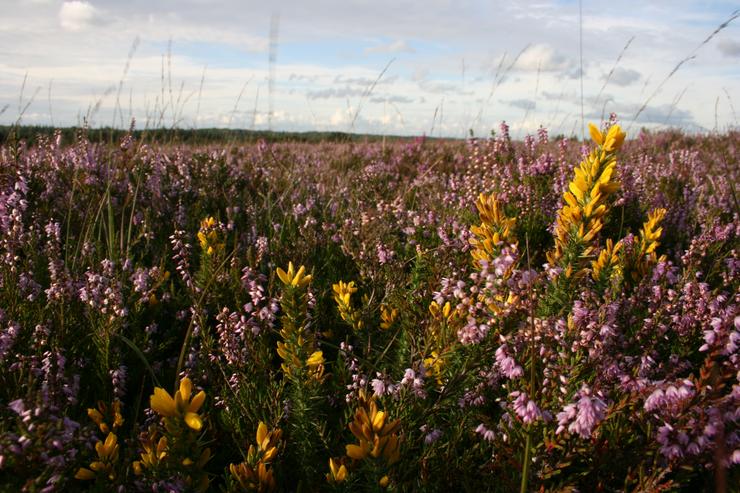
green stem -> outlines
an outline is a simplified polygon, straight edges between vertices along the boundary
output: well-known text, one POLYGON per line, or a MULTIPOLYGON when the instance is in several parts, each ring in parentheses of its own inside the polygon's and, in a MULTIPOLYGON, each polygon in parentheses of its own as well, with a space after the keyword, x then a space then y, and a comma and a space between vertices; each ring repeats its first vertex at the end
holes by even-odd
POLYGON ((528 486, 529 468, 531 449, 531 431, 528 427, 525 448, 525 452, 523 464, 522 469, 522 475, 520 489, 520 493, 526 493, 528 486))

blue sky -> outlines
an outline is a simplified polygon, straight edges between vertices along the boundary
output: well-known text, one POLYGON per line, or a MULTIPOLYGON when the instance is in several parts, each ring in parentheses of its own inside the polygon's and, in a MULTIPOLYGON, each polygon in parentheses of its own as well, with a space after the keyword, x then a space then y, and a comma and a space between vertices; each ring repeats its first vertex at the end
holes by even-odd
MULTIPOLYGON (((0 0, 0 111, 0 123, 13 123, 73 125, 86 118, 92 126, 127 125, 134 116, 139 128, 161 125, 187 128, 224 127, 288 130, 320 130, 463 137, 471 130, 483 136, 505 119, 518 137, 545 125, 553 133, 580 133, 579 6, 578 1, 313 1, 284 0, 277 2, 226 1, 0 0), (273 91, 270 95, 268 54, 271 22, 277 28, 273 91)), ((731 23, 704 45, 700 44, 739 7, 736 2, 647 1, 604 2, 583 0, 583 95, 586 120, 598 120, 603 113, 617 112, 624 125, 631 128, 677 126, 693 132, 738 127, 737 111, 740 107, 740 18, 731 23), (694 54, 669 80, 665 78, 681 60, 694 54), (637 121, 634 115, 647 102, 637 121)))

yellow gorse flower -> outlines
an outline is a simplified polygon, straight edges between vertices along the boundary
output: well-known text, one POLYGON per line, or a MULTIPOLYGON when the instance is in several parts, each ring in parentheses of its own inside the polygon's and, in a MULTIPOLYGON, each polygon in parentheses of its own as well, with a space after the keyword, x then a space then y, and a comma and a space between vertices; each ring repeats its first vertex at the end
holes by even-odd
POLYGON ((325 362, 322 351, 314 351, 309 357, 306 362, 306 365, 309 371, 309 375, 313 378, 317 380, 322 380, 324 373, 324 364, 325 362))
POLYGON ((306 270, 304 266, 301 265, 297 272, 294 269, 292 262, 289 263, 287 272, 278 267, 276 273, 285 286, 305 288, 312 280, 312 276, 305 274, 306 270))
POLYGON ((124 421, 121 412, 121 401, 117 399, 109 406, 101 401, 98 402, 97 409, 93 408, 88 408, 87 411, 88 416, 99 428, 102 433, 107 433, 112 430, 115 431, 122 425, 124 421))
POLYGON ((601 250, 597 259, 591 262, 592 277, 596 281, 604 281, 610 277, 621 274, 621 268, 619 255, 622 245, 621 241, 614 244, 613 240, 607 238, 605 248, 601 250))
POLYGON ((260 463, 253 468, 244 463, 238 464, 231 464, 229 468, 231 476, 236 482, 240 491, 249 492, 269 492, 276 490, 276 482, 274 478, 272 469, 267 467, 265 463, 260 463))
POLYGON ((616 162, 615 152, 621 147, 626 135, 617 124, 610 127, 605 137, 594 125, 590 124, 590 133, 597 146, 574 170, 575 174, 563 196, 565 203, 558 213, 555 231, 555 248, 546 254, 550 265, 562 267, 567 278, 575 272, 576 277, 582 277, 588 271, 581 265, 583 260, 592 256, 596 249, 595 238, 603 226, 603 218, 607 211, 607 198, 620 188, 614 177, 616 162))
POLYGON ((659 244, 658 241, 662 233, 663 228, 658 226, 666 216, 666 209, 660 208, 653 211, 648 214, 648 221, 645 222, 640 232, 640 237, 641 241, 640 245, 641 253, 645 255, 653 254, 659 244))
POLYGON ((441 307, 436 301, 432 301, 428 307, 429 312, 432 316, 428 329, 431 345, 435 348, 442 350, 450 341, 452 335, 449 324, 454 321, 457 315, 457 310, 453 310, 450 302, 448 301, 441 307))
POLYGON ((166 458, 168 450, 168 441, 166 437, 162 436, 157 441, 157 435, 156 430, 151 429, 146 439, 142 440, 142 445, 144 449, 140 456, 141 460, 133 463, 134 473, 140 476, 143 472, 143 468, 150 469, 155 469, 161 461, 166 458))
POLYGON ((205 401, 206 393, 201 391, 191 398, 192 388, 192 384, 189 378, 185 377, 180 382, 179 388, 175 394, 174 399, 164 388, 156 387, 153 394, 150 399, 150 407, 161 416, 165 418, 181 418, 189 428, 195 431, 200 431, 203 425, 202 417, 197 413, 205 401))
POLYGON ((334 293, 334 299, 337 305, 340 316, 343 320, 352 326, 356 330, 362 329, 363 323, 359 316, 359 313, 352 307, 351 302, 352 294, 356 293, 358 289, 355 285, 355 281, 345 282, 340 280, 338 283, 333 284, 332 289, 334 293))
POLYGON ((513 229, 517 220, 513 218, 508 218, 504 213, 495 194, 486 195, 481 193, 476 203, 481 222, 480 226, 472 226, 470 230, 474 236, 469 241, 473 248, 471 252, 476 267, 481 267, 481 260, 489 264, 501 249, 502 244, 513 243, 513 229))
POLYGON ((201 248, 206 254, 210 256, 217 252, 224 249, 224 244, 220 237, 217 223, 215 219, 210 216, 201 221, 200 229, 197 235, 201 248))
POLYGON ((365 392, 361 389, 359 399, 359 406, 355 413, 354 420, 349 425, 349 429, 358 440, 358 444, 350 444, 346 446, 346 455, 353 459, 360 460, 371 457, 376 459, 382 457, 389 466, 398 461, 400 456, 400 446, 401 440, 398 434, 400 427, 400 419, 388 420, 387 414, 379 409, 373 397, 368 398, 365 392))
POLYGON ((381 319, 380 328, 383 330, 387 330, 391 328, 397 319, 398 313, 398 309, 391 309, 384 305, 381 308, 381 319))
POLYGON ((605 137, 598 128, 594 124, 589 124, 589 131, 593 141, 607 152, 613 152, 620 148, 624 141, 626 135, 618 125, 612 125, 608 130, 605 137))
POLYGON ((307 312, 308 288, 313 276, 305 274, 306 270, 303 265, 296 271, 293 264, 289 262, 288 270, 277 269, 277 274, 285 288, 281 300, 281 306, 283 313, 281 318, 282 326, 280 330, 282 341, 277 341, 277 353, 283 361, 280 366, 286 376, 295 379, 301 379, 307 376, 319 382, 323 381, 324 364, 323 353, 317 351, 314 333, 305 329, 308 320, 307 312))
POLYGON ((114 467, 119 455, 119 446, 117 442, 117 436, 113 433, 108 433, 104 442, 100 441, 96 443, 95 448, 98 458, 90 464, 89 468, 79 468, 75 475, 75 479, 86 480, 95 480, 98 476, 106 478, 111 481, 115 479, 115 472, 114 467))
POLYGON ((272 470, 269 465, 277 457, 279 443, 283 433, 279 428, 269 431, 265 423, 260 421, 256 433, 256 445, 250 445, 247 455, 246 461, 239 464, 230 464, 229 469, 232 477, 243 491, 257 491, 261 492, 274 491, 276 484, 272 470))
POLYGON ((656 252, 663 229, 660 225, 666 214, 666 209, 658 208, 648 214, 648 220, 644 222, 640 232, 640 236, 639 249, 634 264, 634 269, 632 273, 633 280, 637 280, 648 272, 649 267, 665 259, 665 255, 658 258, 656 252))
POLYGON ((340 459, 335 460, 334 458, 329 458, 329 464, 330 472, 326 474, 327 483, 328 482, 332 484, 344 482, 347 479, 348 473, 346 466, 342 463, 340 459))
POLYGON ((429 311, 433 318, 440 321, 445 321, 449 322, 454 315, 454 313, 452 310, 451 304, 448 300, 442 307, 435 301, 432 301, 429 306, 429 311))
POLYGON ((424 366, 431 376, 432 376, 436 379, 438 386, 443 384, 442 378, 444 363, 443 355, 436 351, 432 351, 429 357, 424 359, 424 366))

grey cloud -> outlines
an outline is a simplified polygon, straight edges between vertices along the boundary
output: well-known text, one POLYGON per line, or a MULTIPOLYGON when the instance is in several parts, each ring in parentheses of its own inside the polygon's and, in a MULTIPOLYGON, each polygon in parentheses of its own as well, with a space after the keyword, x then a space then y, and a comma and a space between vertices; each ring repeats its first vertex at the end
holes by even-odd
POLYGON ((718 48, 721 53, 725 56, 730 57, 740 57, 740 41, 729 39, 722 39, 718 44, 718 48))
POLYGON ((308 98, 313 100, 318 99, 341 98, 353 97, 360 96, 365 93, 365 90, 348 87, 342 88, 329 88, 307 92, 306 95, 308 98))
POLYGON ((635 70, 618 67, 613 70, 610 80, 610 82, 619 86, 625 87, 637 81, 641 78, 641 74, 635 70))
POLYGON ((399 77, 395 75, 384 77, 379 80, 377 78, 359 77, 345 77, 340 75, 334 78, 334 83, 339 84, 353 85, 357 85, 365 87, 368 87, 376 83, 377 79, 377 85, 387 84, 391 84, 397 81, 399 77))
POLYGON ((574 101, 578 98, 577 94, 573 92, 559 91, 552 91, 544 90, 540 93, 545 100, 564 101, 574 101))
POLYGON ((510 106, 526 110, 531 110, 536 107, 536 103, 534 100, 526 99, 517 99, 509 101, 502 101, 506 104, 510 106))
MULTIPOLYGON (((642 124, 674 125, 683 126, 694 128, 700 128, 691 111, 675 107, 669 104, 663 104, 663 105, 647 106, 642 112, 636 122, 642 124)), ((618 104, 616 105, 607 107, 607 112, 614 112, 624 121, 630 121, 639 109, 640 105, 636 104, 618 104)), ((586 115, 587 119, 597 120, 601 118, 601 114, 595 110, 586 115)))
POLYGON ((472 95, 473 91, 463 91, 459 84, 444 82, 427 80, 423 80, 418 83, 421 89, 427 92, 439 94, 449 94, 451 93, 459 96, 462 95, 472 95))
POLYGON ((288 80, 293 81, 303 81, 312 83, 313 82, 317 81, 319 77, 315 75, 310 75, 291 73, 288 78, 288 80))
POLYGON ((392 103, 399 103, 404 104, 409 103, 413 103, 414 99, 404 96, 395 95, 387 97, 373 97, 369 100, 374 103, 383 103, 387 102, 392 103))

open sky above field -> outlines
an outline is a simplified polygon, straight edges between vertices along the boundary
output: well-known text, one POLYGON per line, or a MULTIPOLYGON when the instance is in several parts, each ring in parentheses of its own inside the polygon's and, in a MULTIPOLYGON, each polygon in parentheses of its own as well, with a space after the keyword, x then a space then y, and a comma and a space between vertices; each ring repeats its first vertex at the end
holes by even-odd
MULTIPOLYGON (((226 127, 285 130, 346 131, 462 137, 471 129, 483 136, 505 119, 517 136, 543 125, 555 133, 581 133, 581 87, 579 47, 579 3, 575 1, 299 1, 262 2, 189 0, 169 1, 116 1, 0 0, 0 124, 13 124, 22 113, 22 124, 75 125, 87 118, 92 126, 127 126, 133 115, 139 127, 159 125, 189 128, 226 127)), ((740 108, 740 18, 711 35, 737 12, 737 1, 582 1, 583 108, 587 122, 616 111, 627 128, 639 116, 633 126, 677 126, 694 132, 737 127, 740 108)))

